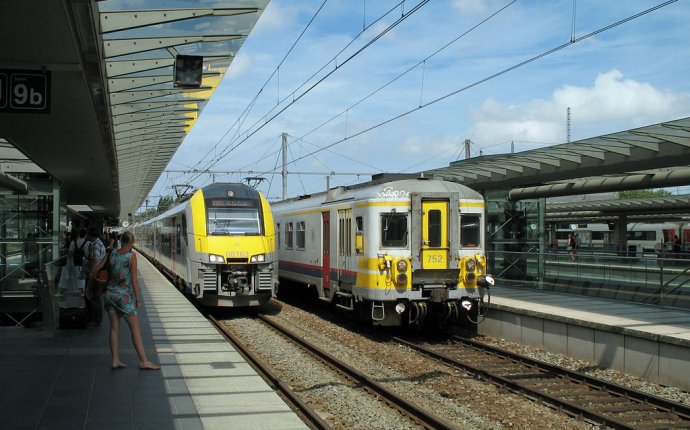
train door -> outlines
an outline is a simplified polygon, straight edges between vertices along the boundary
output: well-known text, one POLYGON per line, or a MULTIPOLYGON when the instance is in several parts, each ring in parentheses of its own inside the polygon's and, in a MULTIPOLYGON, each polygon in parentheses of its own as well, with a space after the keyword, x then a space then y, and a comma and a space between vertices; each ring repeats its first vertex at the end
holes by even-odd
POLYGON ((330 289, 330 271, 331 267, 330 262, 330 212, 322 212, 322 270, 323 276, 322 285, 324 289, 330 289))
POLYGON ((338 252, 336 268, 338 279, 341 283, 349 283, 353 282, 346 278, 351 269, 352 247, 352 209, 346 209, 342 210, 338 210, 338 234, 337 238, 338 242, 336 247, 338 252))
POLYGON ((423 269, 448 269, 449 253, 448 231, 449 227, 448 220, 448 201, 444 200, 422 200, 422 234, 421 261, 423 269))

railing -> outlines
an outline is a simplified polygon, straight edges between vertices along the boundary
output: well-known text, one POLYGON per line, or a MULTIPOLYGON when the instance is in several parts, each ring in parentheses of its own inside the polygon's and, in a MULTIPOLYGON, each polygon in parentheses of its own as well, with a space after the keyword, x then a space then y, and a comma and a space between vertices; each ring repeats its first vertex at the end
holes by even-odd
POLYGON ((488 253, 498 285, 514 285, 614 299, 646 303, 690 309, 690 259, 678 258, 678 254, 671 254, 672 259, 662 255, 653 257, 641 255, 631 256, 619 256, 608 253, 587 252, 569 253, 563 251, 540 253, 534 247, 524 252, 504 251, 493 251, 488 253))

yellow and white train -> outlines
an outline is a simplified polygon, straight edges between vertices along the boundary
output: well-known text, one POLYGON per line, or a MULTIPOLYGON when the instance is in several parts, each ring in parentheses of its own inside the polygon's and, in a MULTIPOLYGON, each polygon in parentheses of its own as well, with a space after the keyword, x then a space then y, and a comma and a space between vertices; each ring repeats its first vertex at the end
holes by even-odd
POLYGON ((194 297, 204 305, 233 307, 261 305, 274 296, 277 284, 277 274, 273 217, 270 206, 262 194, 253 188, 243 184, 231 183, 215 183, 195 191, 188 200, 151 219, 136 225, 134 229, 138 241, 137 249, 155 262, 158 267, 172 277, 180 290, 194 297))
MULTIPOLYGON (((480 194, 463 185, 453 182, 423 178, 388 181, 384 178, 355 186, 335 188, 317 195, 300 197, 272 204, 275 219, 280 279, 306 284, 316 288, 319 297, 378 325, 385 326, 418 325, 428 318, 443 322, 477 322, 485 288, 494 283, 488 274, 484 250, 485 236, 485 202, 480 194)), ((281 282, 281 290, 289 288, 289 282, 281 282)))

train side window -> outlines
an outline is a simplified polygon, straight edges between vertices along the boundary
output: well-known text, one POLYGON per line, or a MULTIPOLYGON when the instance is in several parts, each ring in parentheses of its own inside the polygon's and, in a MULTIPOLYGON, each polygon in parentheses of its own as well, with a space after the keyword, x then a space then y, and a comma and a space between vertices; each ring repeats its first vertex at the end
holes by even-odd
POLYGON ((186 215, 184 214, 182 214, 181 222, 182 224, 182 233, 185 244, 188 244, 187 231, 187 226, 186 215))
POLYGON ((363 254, 364 250, 363 249, 363 217, 359 215, 356 219, 356 223, 355 244, 355 250, 356 254, 363 254))
POLYGON ((475 215, 461 215, 460 222, 460 237, 461 247, 479 247, 481 238, 481 227, 480 217, 475 215))
POLYGON ((301 222, 297 222, 296 225, 295 244, 297 249, 305 249, 305 223, 306 222, 302 221, 301 222))
POLYGON ((277 223, 276 226, 275 236, 276 238, 276 249, 280 249, 281 239, 280 241, 281 236, 280 227, 280 223, 277 223))
POLYGON ((292 224, 291 222, 286 224, 285 237, 285 245, 286 249, 292 249, 293 247, 293 222, 292 224))
POLYGON ((176 253, 178 256, 181 252, 181 248, 182 230, 182 225, 178 224, 176 226, 176 253))
POLYGON ((408 219, 407 214, 401 214, 393 212, 391 213, 381 213, 381 241, 382 247, 407 247, 408 243, 408 219))

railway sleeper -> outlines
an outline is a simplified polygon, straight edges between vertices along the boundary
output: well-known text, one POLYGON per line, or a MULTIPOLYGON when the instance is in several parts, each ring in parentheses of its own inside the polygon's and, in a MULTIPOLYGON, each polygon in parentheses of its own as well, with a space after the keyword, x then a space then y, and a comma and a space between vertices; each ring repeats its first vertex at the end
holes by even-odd
POLYGON ((651 430, 657 430, 677 428, 680 429, 686 429, 690 427, 687 421, 679 421, 681 422, 665 423, 656 423, 652 424, 636 425, 635 427, 640 429, 651 430))
POLYGON ((593 392, 585 395, 585 397, 589 397, 591 398, 574 399, 569 402, 578 405, 592 405, 606 403, 617 403, 621 402, 621 399, 617 397, 611 397, 610 393, 600 392, 593 392))
POLYGON ((642 403, 627 402, 627 403, 614 406, 607 406, 599 409, 595 403, 590 409, 594 410, 599 413, 613 414, 616 413, 629 413, 632 411, 653 411, 658 410, 656 407, 642 403))

